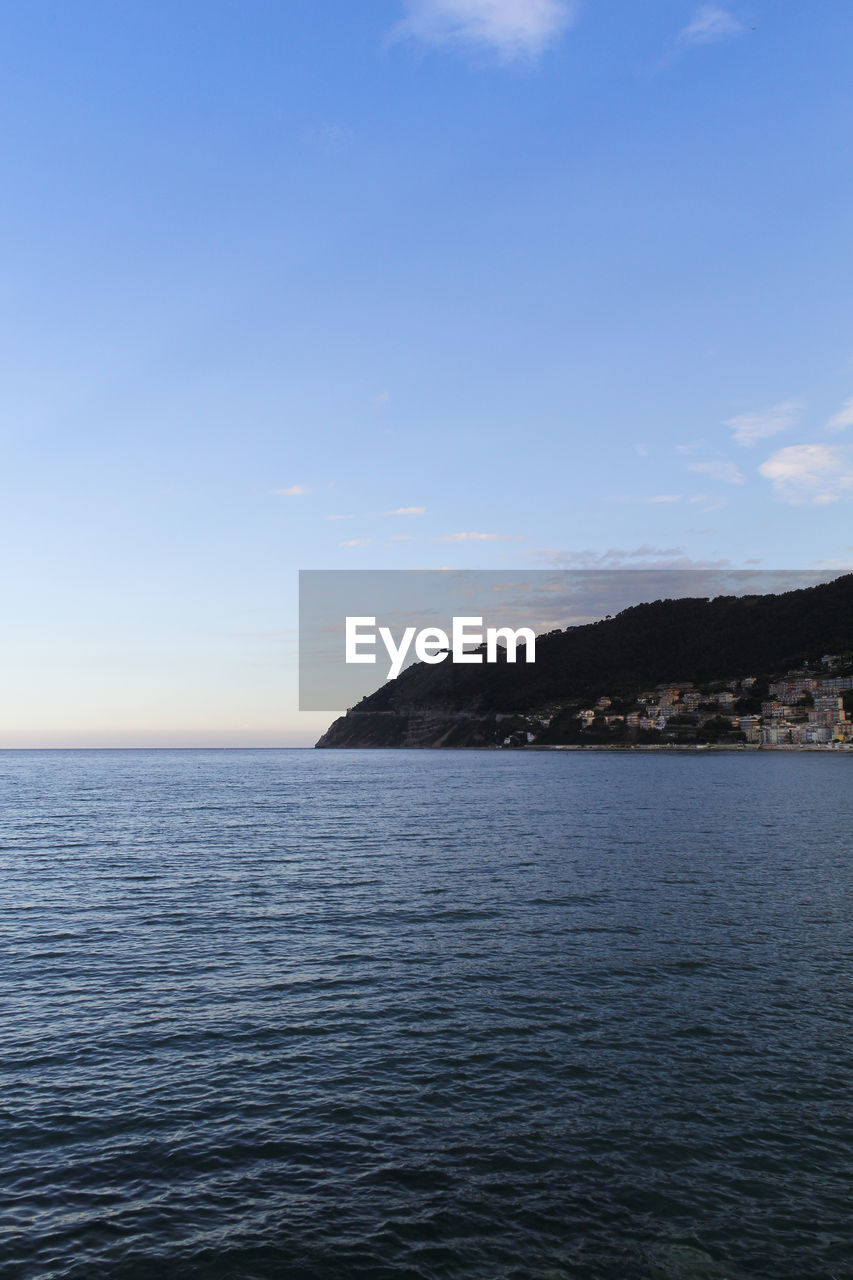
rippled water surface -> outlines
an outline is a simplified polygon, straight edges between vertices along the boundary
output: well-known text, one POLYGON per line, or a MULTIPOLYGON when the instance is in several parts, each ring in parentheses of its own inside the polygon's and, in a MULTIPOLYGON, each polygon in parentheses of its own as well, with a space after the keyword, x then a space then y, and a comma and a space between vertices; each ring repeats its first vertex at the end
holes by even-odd
POLYGON ((853 757, 827 754, 747 754, 190 751, 0 753, 0 1276, 98 1280, 508 1277, 697 1280, 738 1276, 822 1280, 853 1276, 853 1076, 851 1048, 853 757))

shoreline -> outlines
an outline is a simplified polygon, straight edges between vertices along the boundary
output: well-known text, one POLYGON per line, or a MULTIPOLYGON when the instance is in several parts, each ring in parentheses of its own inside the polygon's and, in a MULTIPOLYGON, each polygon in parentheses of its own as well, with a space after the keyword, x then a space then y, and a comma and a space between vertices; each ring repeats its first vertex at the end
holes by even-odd
POLYGON ((513 747, 498 745, 444 746, 423 746, 339 745, 320 747, 315 744, 314 749, 344 752, 369 751, 468 751, 517 753, 530 752, 609 752, 621 753, 638 752, 755 753, 765 752, 853 754, 853 743, 821 744, 786 744, 774 745, 752 744, 713 744, 669 743, 665 744, 526 744, 513 747))
POLYGON ((838 753, 853 752, 853 743, 765 744, 736 744, 659 743, 643 744, 528 744, 517 747, 497 747, 492 749, 512 751, 605 751, 616 752, 637 751, 666 752, 676 751, 687 752, 727 752, 731 753, 756 752, 809 752, 838 753))

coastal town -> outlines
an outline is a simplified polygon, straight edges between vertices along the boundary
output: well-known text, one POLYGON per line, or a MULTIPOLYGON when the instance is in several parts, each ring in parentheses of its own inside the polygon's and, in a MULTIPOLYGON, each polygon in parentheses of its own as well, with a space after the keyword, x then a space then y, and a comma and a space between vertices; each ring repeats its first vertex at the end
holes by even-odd
POLYGON ((504 747, 569 744, 584 745, 747 745, 755 747, 853 747, 853 655, 826 653, 814 667, 792 670, 776 678, 756 676, 701 685, 686 681, 663 684, 640 692, 635 699, 603 695, 589 706, 551 707, 529 717, 523 727, 516 722, 501 743, 504 747))
POLYGON ((551 630, 536 636, 536 662, 503 661, 487 665, 414 662, 339 717, 318 741, 318 747, 486 748, 491 749, 720 749, 853 752, 853 572, 826 583, 773 595, 668 598, 637 605, 595 622, 551 630))

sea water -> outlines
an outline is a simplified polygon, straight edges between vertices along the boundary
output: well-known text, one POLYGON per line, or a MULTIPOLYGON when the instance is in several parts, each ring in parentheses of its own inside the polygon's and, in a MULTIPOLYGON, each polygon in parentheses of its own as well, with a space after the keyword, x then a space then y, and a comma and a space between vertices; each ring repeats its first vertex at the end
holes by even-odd
POLYGON ((303 751, 0 752, 0 1276, 163 1280, 499 1277, 648 1278, 756 1277, 825 1280, 853 1275, 853 1056, 851 1052, 853 757, 829 754, 303 751))

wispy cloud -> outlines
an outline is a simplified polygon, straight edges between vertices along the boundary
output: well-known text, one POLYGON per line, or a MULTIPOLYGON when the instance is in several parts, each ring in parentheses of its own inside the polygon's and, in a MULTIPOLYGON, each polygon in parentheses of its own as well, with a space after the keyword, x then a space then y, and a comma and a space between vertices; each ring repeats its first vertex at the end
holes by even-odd
POLYGON ((853 399, 848 399, 844 404, 839 412, 829 419, 825 427, 832 432, 839 432, 853 425, 853 399))
POLYGON ((761 440, 783 432, 791 428, 798 421, 802 407, 801 401, 787 400, 762 410, 737 415, 725 421, 725 425, 731 429, 734 441, 743 447, 751 446, 761 440))
POLYGON ((309 145, 318 147, 327 150, 335 148, 347 135, 345 130, 338 123, 323 121, 307 132, 304 136, 304 142, 309 145))
POLYGON ((647 500, 650 504, 659 505, 672 504, 681 501, 683 494, 659 494, 651 497, 647 500))
POLYGON ((839 569, 845 571, 849 571, 853 570, 853 549, 851 549, 851 553, 846 556, 820 559, 813 562, 813 567, 817 569, 839 569))
POLYGON ((727 559, 713 560, 694 559, 687 555, 682 547, 658 548, 648 543, 629 550, 614 548, 601 552, 592 550, 562 551, 549 550, 532 554, 549 562, 554 568, 587 570, 642 569, 715 569, 728 567, 730 563, 727 559))
POLYGON ((495 533, 473 532, 459 532, 443 536, 440 540, 451 542, 474 541, 492 541, 500 539, 501 535, 495 533))
POLYGON ((746 478, 735 463, 729 460, 722 459, 690 464, 688 469, 693 472, 707 475, 724 483, 736 485, 745 484, 746 478))
POLYGON ((722 41, 740 33, 745 29, 731 12, 715 4, 706 4, 699 7, 691 20, 678 34, 678 44, 686 48, 722 41))
POLYGON ((426 508, 421 506, 411 506, 409 507, 402 507, 382 513, 388 516, 398 516, 421 515, 426 514, 426 508))
POLYGON ((299 496, 303 495, 307 492, 306 488, 299 484, 295 484, 289 487, 275 490, 276 495, 281 496, 299 496))
POLYGON ((853 451, 836 446, 814 443, 790 446, 779 450, 768 458, 759 468, 760 473, 772 483, 776 496, 793 505, 811 504, 826 505, 853 493, 853 451))
POLYGON ((575 11, 573 0, 405 0, 405 15, 392 31, 392 38, 409 37, 434 45, 463 45, 486 48, 504 60, 537 56, 556 40, 573 19, 575 11))
POLYGON ((701 512, 705 513, 718 510, 728 505, 728 498, 723 497, 718 494, 713 495, 705 493, 697 493, 689 498, 689 503, 697 507, 701 512))
POLYGON ((360 539, 352 539, 338 542, 340 547, 349 548, 368 546, 371 540, 368 538, 362 538, 360 539))

